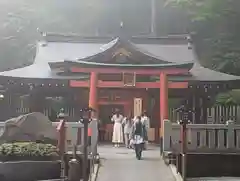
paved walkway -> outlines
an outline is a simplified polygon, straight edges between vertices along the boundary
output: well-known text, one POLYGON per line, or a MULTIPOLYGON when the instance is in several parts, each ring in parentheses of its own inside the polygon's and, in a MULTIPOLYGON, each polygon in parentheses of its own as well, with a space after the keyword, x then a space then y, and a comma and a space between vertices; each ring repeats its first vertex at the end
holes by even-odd
POLYGON ((149 150, 143 152, 143 159, 138 161, 135 157, 134 151, 129 149, 123 148, 114 148, 111 146, 99 146, 98 151, 100 153, 101 161, 101 165, 98 176, 97 181, 155 181, 175 181, 175 180, 169 168, 163 162, 160 157, 160 153, 159 148, 155 147, 149 147, 149 150))

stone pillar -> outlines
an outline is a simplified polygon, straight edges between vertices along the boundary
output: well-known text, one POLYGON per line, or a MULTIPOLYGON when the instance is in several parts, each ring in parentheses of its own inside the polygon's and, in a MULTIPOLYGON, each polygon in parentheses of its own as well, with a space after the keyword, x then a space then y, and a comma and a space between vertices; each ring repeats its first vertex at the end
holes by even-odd
POLYGON ((98 102, 97 93, 98 93, 97 88, 98 77, 96 72, 91 72, 90 79, 90 83, 89 98, 89 107, 93 108, 93 109, 97 111, 91 115, 93 116, 91 117, 97 118, 98 116, 98 104, 97 100, 98 102))
POLYGON ((165 73, 161 73, 160 76, 160 118, 161 134, 162 137, 163 133, 163 121, 164 119, 168 119, 168 84, 167 75, 165 73))

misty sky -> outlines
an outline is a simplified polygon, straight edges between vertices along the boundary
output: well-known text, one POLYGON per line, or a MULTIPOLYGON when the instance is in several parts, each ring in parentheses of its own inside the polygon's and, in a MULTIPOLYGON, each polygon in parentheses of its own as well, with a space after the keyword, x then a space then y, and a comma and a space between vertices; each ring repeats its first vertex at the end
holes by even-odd
MULTIPOLYGON (((124 31, 129 35, 150 35, 151 19, 151 0, 0 0, 0 45, 1 69, 11 68, 32 62, 35 51, 35 44, 39 36, 37 29, 47 32, 74 33, 84 35, 115 35, 118 33, 121 21, 124 21, 124 31)), ((156 31, 157 35, 165 36, 165 35, 174 33, 180 34, 186 32, 186 21, 182 15, 182 13, 174 10, 163 7, 163 0, 156 0, 156 31)))

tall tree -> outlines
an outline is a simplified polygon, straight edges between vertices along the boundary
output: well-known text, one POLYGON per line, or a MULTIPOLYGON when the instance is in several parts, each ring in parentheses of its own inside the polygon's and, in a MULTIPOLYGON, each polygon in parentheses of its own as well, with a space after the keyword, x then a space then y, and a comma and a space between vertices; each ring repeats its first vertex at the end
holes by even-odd
POLYGON ((240 0, 167 0, 166 6, 176 6, 185 10, 191 18, 192 21, 191 25, 191 29, 195 34, 194 38, 195 38, 197 45, 197 50, 200 55, 201 60, 204 65, 227 73, 233 74, 240 75, 240 20, 239 22, 240 14, 239 8, 240 6, 240 0))

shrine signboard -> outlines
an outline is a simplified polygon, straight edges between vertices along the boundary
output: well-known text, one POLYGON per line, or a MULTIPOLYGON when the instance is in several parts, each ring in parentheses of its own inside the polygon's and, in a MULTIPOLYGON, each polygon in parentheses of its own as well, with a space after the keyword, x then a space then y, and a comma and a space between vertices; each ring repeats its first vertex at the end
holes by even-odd
POLYGON ((127 100, 126 94, 123 93, 125 92, 109 90, 107 91, 100 91, 99 94, 99 99, 100 101, 113 102, 123 101, 127 100))
POLYGON ((134 116, 141 116, 142 110, 142 98, 134 98, 134 116))
POLYGON ((123 73, 123 80, 124 86, 135 86, 136 84, 136 73, 123 73))

